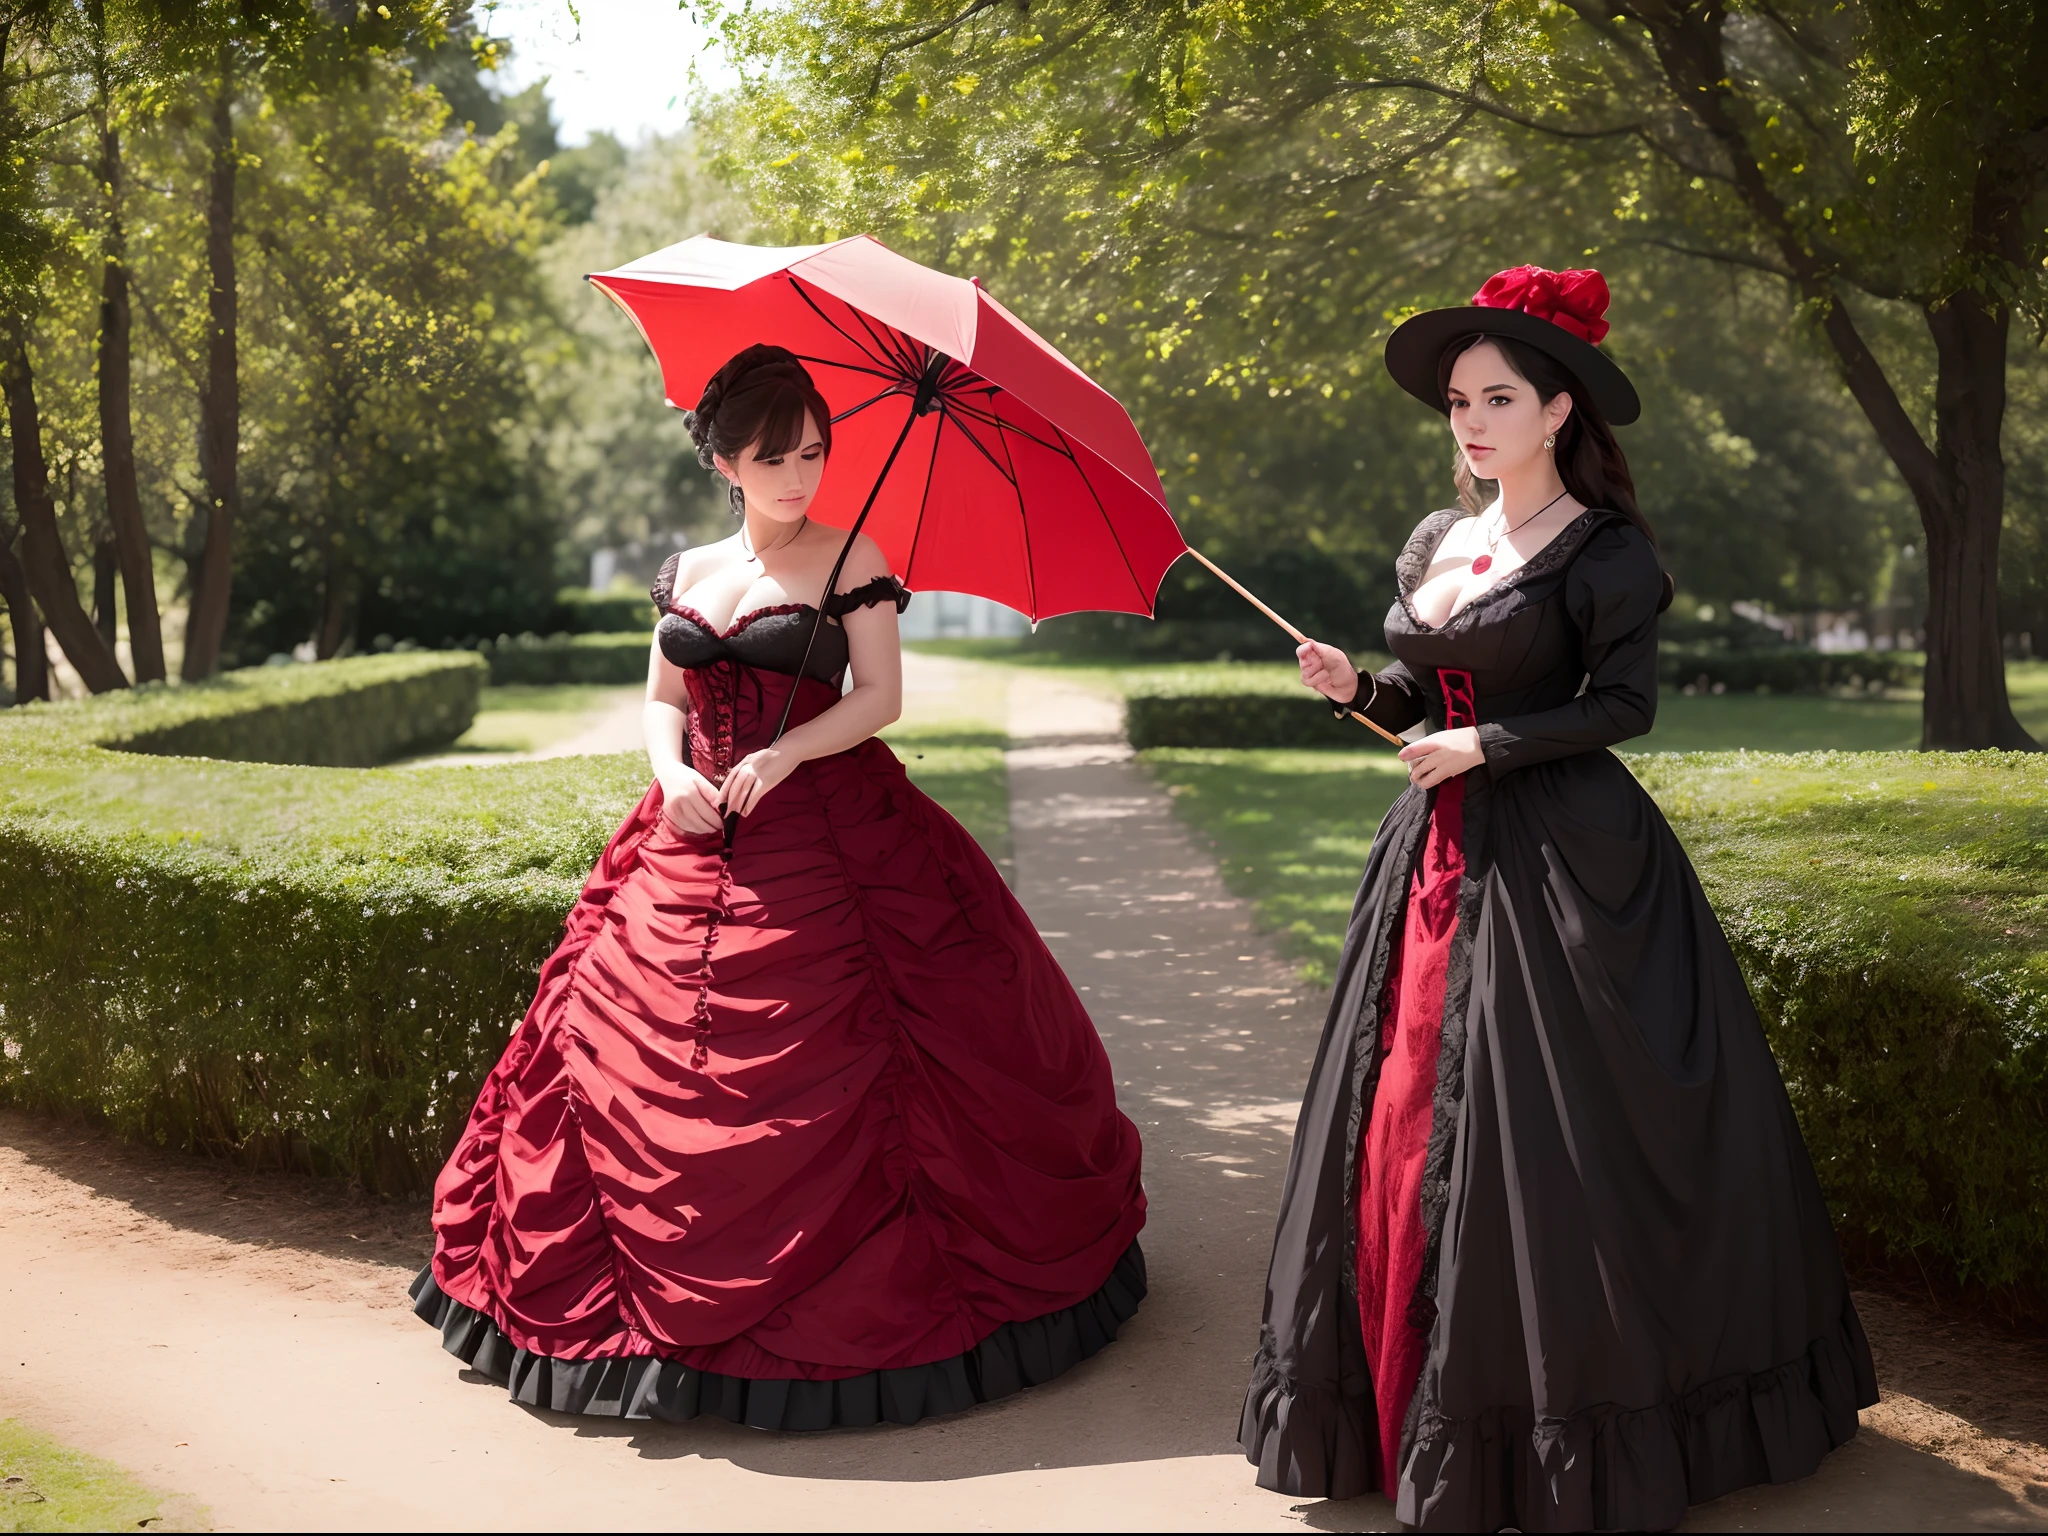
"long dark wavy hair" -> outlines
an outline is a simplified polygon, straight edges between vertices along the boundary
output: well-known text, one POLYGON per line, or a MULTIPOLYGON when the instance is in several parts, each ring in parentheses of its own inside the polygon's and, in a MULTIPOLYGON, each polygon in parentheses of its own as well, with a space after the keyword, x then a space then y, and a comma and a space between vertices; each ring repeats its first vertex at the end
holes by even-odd
MULTIPOLYGON (((1569 369, 1540 349, 1508 337, 1481 333, 1446 348, 1437 368, 1440 393, 1448 407, 1450 375, 1457 358, 1480 344, 1491 343, 1499 349, 1513 370, 1536 390, 1540 401, 1546 405, 1560 393, 1569 394, 1573 408, 1559 432, 1554 461, 1566 489, 1585 506, 1621 512, 1655 545, 1657 536, 1637 504, 1632 474, 1612 428, 1600 412, 1594 398, 1569 369)), ((1493 500, 1492 483, 1474 476, 1461 450, 1456 456, 1454 475, 1461 504, 1474 513, 1483 511, 1493 500)))
MULTIPOLYGON (((784 347, 755 343, 731 357, 708 382, 695 409, 685 413, 684 422, 695 444, 701 466, 715 471, 714 456, 736 463, 743 452, 756 447, 761 457, 774 457, 800 448, 806 414, 817 426, 828 459, 831 448, 832 421, 829 408, 803 363, 784 347)), ((728 486, 728 500, 735 517, 745 514, 744 494, 737 481, 728 486)))

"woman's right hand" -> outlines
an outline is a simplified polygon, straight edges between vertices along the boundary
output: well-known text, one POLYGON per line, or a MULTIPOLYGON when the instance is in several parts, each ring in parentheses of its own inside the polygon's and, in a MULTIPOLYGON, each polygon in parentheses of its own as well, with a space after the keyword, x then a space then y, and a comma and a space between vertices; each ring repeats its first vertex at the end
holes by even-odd
POLYGON ((1359 685, 1359 673, 1340 648, 1321 642, 1306 639, 1296 650, 1303 684, 1339 704, 1355 699, 1359 685))
POLYGON ((699 772, 686 765, 678 765, 659 775, 664 797, 663 814, 674 828, 685 835, 707 835, 720 833, 723 828, 723 813, 720 807, 717 788, 699 772))

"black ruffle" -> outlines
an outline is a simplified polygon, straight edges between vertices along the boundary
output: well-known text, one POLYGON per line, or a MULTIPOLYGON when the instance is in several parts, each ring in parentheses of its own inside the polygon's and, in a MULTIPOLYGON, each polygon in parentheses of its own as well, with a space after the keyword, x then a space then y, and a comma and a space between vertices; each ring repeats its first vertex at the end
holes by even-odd
POLYGON ((900 615, 907 607, 912 594, 894 574, 884 574, 848 591, 836 594, 826 602, 827 616, 839 618, 860 608, 887 603, 894 604, 900 615))
POLYGON ((964 1354, 922 1366, 872 1372, 842 1380, 752 1379, 705 1372, 654 1356, 565 1361, 514 1347, 490 1319, 443 1293, 428 1266, 409 1288, 416 1314, 441 1331, 445 1348, 472 1369, 506 1386, 514 1400, 528 1407, 601 1417, 685 1421, 705 1413, 758 1429, 802 1431, 869 1427, 883 1422, 905 1425, 999 1399, 1055 1378, 1112 1342, 1148 1292, 1142 1248, 1134 1240, 1100 1288, 1081 1302, 1036 1319, 1005 1324, 964 1354))
POLYGON ((1862 1363, 1870 1359, 1860 1320, 1850 1303, 1833 1333, 1814 1340, 1803 1355, 1768 1370, 1717 1379, 1679 1398, 1634 1411, 1608 1405, 1538 1426, 1526 1408, 1500 1407, 1465 1420, 1436 1419, 1421 1426, 1398 1493, 1396 1514, 1403 1523, 1427 1530, 1492 1531, 1510 1527, 1531 1532, 1667 1530, 1677 1526, 1687 1508, 1744 1487, 1791 1482, 1812 1474, 1826 1455, 1856 1434, 1859 1408, 1877 1402, 1877 1385, 1862 1363))

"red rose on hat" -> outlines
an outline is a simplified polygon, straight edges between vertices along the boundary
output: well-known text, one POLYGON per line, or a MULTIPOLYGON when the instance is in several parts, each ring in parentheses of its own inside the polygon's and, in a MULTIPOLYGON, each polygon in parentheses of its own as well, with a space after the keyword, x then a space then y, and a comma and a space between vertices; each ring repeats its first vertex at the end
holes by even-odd
POLYGON ((1605 314, 1611 297, 1603 274, 1590 268, 1557 272, 1527 264, 1494 275, 1474 294, 1471 303, 1476 306, 1520 311, 1547 321, 1590 344, 1598 345, 1610 330, 1605 314))

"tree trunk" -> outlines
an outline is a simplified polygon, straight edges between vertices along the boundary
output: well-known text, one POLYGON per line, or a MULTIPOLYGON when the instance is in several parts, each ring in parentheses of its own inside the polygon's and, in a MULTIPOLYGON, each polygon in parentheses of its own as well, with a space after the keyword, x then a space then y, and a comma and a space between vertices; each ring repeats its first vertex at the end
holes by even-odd
POLYGON ((41 441, 39 412, 34 392, 24 318, 16 314, 7 321, 0 367, 0 388, 4 388, 12 453, 12 481, 16 512, 22 528, 23 561, 30 594, 69 661, 91 692, 98 693, 129 686, 111 649, 80 602, 70 563, 62 544, 41 441))
POLYGON ((108 647, 114 650, 118 642, 117 588, 119 580, 119 559, 114 538, 110 529, 102 527, 95 541, 93 553, 93 614, 95 625, 108 647))
POLYGON ((352 561, 345 546, 338 541, 330 545, 325 564, 321 618, 315 638, 316 660, 330 660, 339 652, 347 636, 347 628, 352 608, 354 574, 352 561))
POLYGON ((12 532, 0 542, 0 599, 7 607, 13 639, 16 671, 13 700, 17 703, 49 698, 49 681, 43 622, 30 595, 25 571, 14 553, 12 532))
POLYGON ((207 491, 207 521, 200 562, 193 576, 182 676, 189 681, 210 676, 218 666, 228 618, 234 533, 238 517, 239 384, 237 349, 237 279, 234 240, 237 152, 232 124, 233 62, 227 48, 222 49, 211 121, 211 168, 206 217, 206 241, 210 283, 206 376, 200 397, 199 466, 207 491))
POLYGON ((2000 432, 2006 401, 2008 311, 1966 290, 1926 314, 1938 361, 1935 401, 1937 493, 1919 504, 1927 542, 1929 582, 1923 749, 1991 748, 2038 750, 2037 744, 2012 714, 2007 693, 1998 601, 1998 555, 2005 491, 2000 432))
POLYGON ((138 682, 163 680, 166 672, 150 545, 139 491, 132 426, 132 318, 121 207, 121 151, 117 132, 109 125, 102 133, 102 174, 110 201, 103 250, 103 274, 98 365, 98 401, 107 507, 126 605, 132 665, 138 682))

